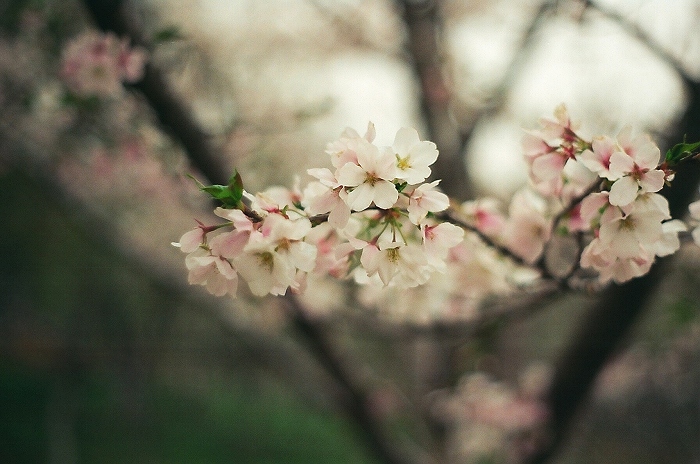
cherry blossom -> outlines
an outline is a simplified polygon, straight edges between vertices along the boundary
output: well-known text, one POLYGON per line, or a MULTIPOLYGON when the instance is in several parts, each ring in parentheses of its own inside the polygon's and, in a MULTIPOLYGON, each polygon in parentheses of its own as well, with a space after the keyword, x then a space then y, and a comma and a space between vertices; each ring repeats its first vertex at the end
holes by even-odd
MULTIPOLYGON (((259 296, 305 291, 308 273, 314 273, 313 284, 323 275, 353 279, 359 284, 384 288, 411 289, 428 284, 424 294, 431 294, 430 285, 447 295, 433 298, 451 307, 454 297, 476 302, 488 295, 533 285, 543 279, 553 279, 564 285, 570 277, 591 279, 590 269, 599 282, 623 282, 647 273, 657 257, 672 255, 680 248, 680 234, 688 229, 687 224, 670 216, 668 201, 657 192, 674 175, 667 165, 659 166, 661 152, 646 134, 632 137, 630 128, 620 132, 616 140, 599 135, 590 142, 578 135, 564 105, 555 110, 555 120, 541 120, 541 130, 528 132, 522 143, 530 168, 530 183, 513 196, 505 218, 496 200, 484 198, 452 206, 449 198, 437 189, 440 181, 424 182, 438 153, 433 142, 421 141, 414 129, 400 128, 390 148, 374 145, 375 129, 371 121, 364 136, 349 128, 326 148, 334 168, 310 168, 307 172, 313 179, 304 186, 272 187, 255 194, 241 190, 229 192, 236 207, 216 208, 215 214, 228 222, 207 226, 201 223, 172 244, 185 251, 190 283, 203 285, 214 295, 235 294, 239 275, 247 283, 252 293, 259 296)), ((690 206, 694 239, 700 245, 700 200, 690 206)), ((465 314, 464 306, 454 312, 465 314)))
POLYGON ((413 190, 409 196, 409 203, 407 208, 410 221, 414 224, 418 225, 428 212, 439 212, 448 208, 449 204, 449 198, 442 192, 436 190, 439 180, 426 184, 422 184, 413 190))
POLYGON ((185 260, 186 266, 189 271, 188 280, 189 284, 205 286, 209 292, 216 296, 223 296, 227 294, 235 296, 237 288, 238 279, 236 271, 228 260, 220 256, 217 256, 204 249, 198 249, 188 255, 185 260))
POLYGON ((631 138, 631 128, 625 128, 618 136, 618 142, 623 150, 613 152, 610 158, 610 162, 608 178, 615 181, 610 190, 610 201, 612 205, 623 206, 629 204, 641 193, 658 191, 663 187, 666 175, 663 170, 657 169, 661 156, 659 148, 645 135, 639 135, 635 138, 631 138))
POLYGON ((403 127, 397 133, 392 148, 396 157, 396 178, 404 180, 412 185, 422 182, 431 175, 431 170, 429 166, 435 162, 438 156, 438 151, 434 143, 427 141, 421 141, 417 132, 415 129, 403 127))
POLYGON ((146 58, 146 52, 139 47, 131 48, 126 40, 121 40, 112 33, 99 33, 90 31, 79 36, 68 42, 63 50, 61 76, 71 92, 77 95, 85 97, 94 96, 112 96, 121 92, 122 82, 135 82, 141 79, 146 58))
POLYGON ((381 149, 363 139, 357 139, 357 164, 350 162, 346 163, 338 169, 337 176, 338 183, 343 186, 352 188, 348 193, 346 201, 353 211, 362 211, 366 209, 373 203, 380 208, 387 209, 392 207, 398 199, 398 192, 393 183, 396 173, 395 158, 389 149, 381 149))

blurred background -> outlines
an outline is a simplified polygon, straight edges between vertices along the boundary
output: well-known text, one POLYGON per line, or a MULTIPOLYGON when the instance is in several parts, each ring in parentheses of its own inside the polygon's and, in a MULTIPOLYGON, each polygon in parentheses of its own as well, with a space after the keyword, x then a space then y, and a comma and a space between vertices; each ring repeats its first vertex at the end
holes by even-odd
MULTIPOLYGON (((222 184, 238 168, 249 191, 309 181, 305 169, 330 165, 324 148, 348 126, 363 134, 370 120, 376 125, 378 144, 390 144, 398 127, 416 127, 423 138, 436 142, 441 154, 435 173, 445 191, 460 201, 488 195, 504 202, 528 180, 519 145, 523 133, 563 101, 585 135, 616 135, 626 124, 651 134, 663 150, 700 130, 698 91, 700 79, 700 3, 696 0, 559 1, 355 0, 168 0, 116 1, 0 0, 0 433, 1 463, 210 463, 515 462, 548 440, 534 433, 508 441, 499 433, 476 431, 475 420, 458 408, 474 372, 486 372, 497 385, 496 404, 504 388, 540 391, 600 299, 594 295, 565 293, 554 299, 498 301, 523 310, 494 318, 481 299, 459 305, 457 313, 395 298, 368 299, 348 285, 321 281, 299 301, 304 310, 290 315, 289 300, 252 298, 243 288, 237 299, 215 298, 188 284, 183 255, 170 245, 200 220, 212 222, 211 204, 187 175, 222 184), (67 44, 87 31, 112 30, 148 55, 145 78, 105 97, 76 96, 61 77, 67 44), (200 159, 191 146, 205 147, 200 159)), ((644 306, 614 343, 615 349, 596 370, 591 397, 580 405, 550 463, 700 463, 700 255, 686 246, 654 276, 654 292, 635 305, 644 306)))

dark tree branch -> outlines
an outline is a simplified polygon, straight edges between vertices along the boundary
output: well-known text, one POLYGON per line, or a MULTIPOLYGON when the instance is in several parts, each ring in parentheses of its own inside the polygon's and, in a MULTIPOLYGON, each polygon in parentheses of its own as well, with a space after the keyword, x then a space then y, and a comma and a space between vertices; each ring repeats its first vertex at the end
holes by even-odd
MULTIPOLYGON (((602 294, 597 304, 590 310, 568 348, 563 353, 555 367, 555 373, 547 399, 551 409, 552 417, 551 430, 553 440, 532 459, 531 463, 544 463, 558 452, 577 413, 588 400, 594 382, 606 363, 621 346, 632 326, 636 323, 661 281, 672 257, 660 260, 648 274, 619 286, 613 286, 602 294)), ((678 172, 671 188, 663 192, 669 201, 672 217, 682 217, 687 210, 687 205, 695 199, 700 178, 700 163, 688 161, 678 172)), ((672 136, 679 140, 686 134, 689 140, 700 140, 700 84, 695 84, 689 90, 690 96, 686 112, 677 126, 678 130, 672 136)))
POLYGON ((452 92, 444 77, 441 48, 438 39, 440 31, 438 6, 436 0, 396 0, 402 11, 407 35, 406 47, 412 63, 415 74, 420 84, 421 94, 420 100, 422 112, 429 131, 429 139, 436 143, 440 151, 440 155, 433 167, 433 178, 441 179, 441 187, 450 197, 461 200, 466 200, 472 196, 463 150, 464 148, 463 136, 460 132, 450 112, 450 105, 452 101, 452 92))
MULTIPOLYGON (((191 109, 176 93, 161 70, 151 63, 146 63, 143 79, 131 86, 144 96, 162 125, 170 135, 181 143, 192 165, 213 183, 226 184, 229 174, 222 151, 216 146, 194 117, 191 109)), ((128 2, 121 0, 83 0, 99 28, 130 38, 132 44, 142 46, 148 49, 152 46, 142 32, 135 14, 128 2)))
MULTIPOLYGON (((354 365, 336 354, 336 349, 323 332, 321 326, 314 323, 295 299, 288 294, 285 298, 292 325, 321 365, 337 383, 345 398, 344 406, 350 418, 354 419, 356 427, 374 455, 383 462, 393 464, 431 462, 431 458, 419 450, 412 450, 410 457, 390 442, 380 423, 373 414, 367 401, 368 393, 359 373, 354 370, 354 365)), ((185 103, 171 90, 159 69, 152 64, 147 66, 144 79, 133 87, 141 92, 158 116, 161 123, 181 142, 190 161, 209 181, 226 184, 227 176, 221 162, 222 154, 216 149, 198 123, 185 103)), ((126 0, 83 0, 99 27, 131 38, 133 44, 147 45, 126 0)))

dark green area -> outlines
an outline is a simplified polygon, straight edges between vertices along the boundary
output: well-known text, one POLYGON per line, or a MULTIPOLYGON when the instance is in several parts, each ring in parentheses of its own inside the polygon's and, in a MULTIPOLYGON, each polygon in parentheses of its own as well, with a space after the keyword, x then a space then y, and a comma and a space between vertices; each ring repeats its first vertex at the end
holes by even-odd
POLYGON ((5 224, 0 240, 0 450, 0 462, 17 463, 65 462, 106 463, 371 463, 351 426, 338 416, 300 401, 280 380, 250 360, 249 351, 206 312, 193 310, 179 296, 169 294, 95 237, 78 227, 37 183, 16 171, 0 174, 0 216, 5 224))

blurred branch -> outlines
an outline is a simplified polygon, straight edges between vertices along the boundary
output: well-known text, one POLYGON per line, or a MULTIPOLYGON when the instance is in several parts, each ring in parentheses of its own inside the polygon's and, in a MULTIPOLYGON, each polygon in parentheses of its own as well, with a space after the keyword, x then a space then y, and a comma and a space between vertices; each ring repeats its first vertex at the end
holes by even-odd
POLYGON ((420 98, 422 111, 429 133, 427 138, 436 143, 440 151, 440 155, 433 167, 433 178, 441 179, 441 187, 450 197, 464 201, 472 196, 463 150, 465 143, 465 137, 459 130, 450 112, 450 104, 452 100, 452 93, 444 77, 442 58, 442 51, 439 44, 439 19, 438 2, 434 0, 395 0, 402 11, 407 33, 407 49, 416 75, 420 84, 421 94, 420 98))
POLYGON ((686 85, 691 86, 698 80, 688 74, 681 61, 679 60, 658 44, 647 32, 618 13, 598 4, 597 2, 590 0, 581 0, 586 8, 596 11, 608 19, 618 24, 627 33, 641 42, 660 59, 668 64, 681 78, 686 85))
MULTIPOLYGON (((222 151, 212 143, 210 136, 204 131, 194 117, 190 108, 176 93, 161 70, 151 63, 147 62, 142 80, 133 84, 133 88, 140 92, 147 100, 163 127, 177 140, 182 144, 193 166, 214 183, 227 184, 228 172, 222 151)), ((151 45, 144 36, 135 13, 127 2, 122 0, 84 0, 84 4, 100 29, 112 31, 121 36, 129 37, 132 44, 151 49, 151 45)))
MULTIPOLYGON (((587 401, 596 378, 607 362, 621 346, 625 338, 644 310, 648 301, 659 285, 672 257, 660 260, 648 274, 619 286, 613 286, 602 294, 597 304, 588 312, 569 346, 559 358, 547 399, 551 409, 551 442, 532 459, 531 463, 542 463, 554 456, 562 444, 577 413, 587 401)), ((682 217, 687 210, 688 204, 695 199, 700 178, 700 163, 686 163, 676 175, 672 188, 662 191, 669 201, 672 217, 682 217)), ((678 140, 686 133, 690 140, 700 139, 700 83, 689 88, 690 95, 686 111, 671 136, 678 140)))
MULTIPOLYGON (((309 317, 293 296, 287 295, 285 300, 293 326, 324 369, 334 378, 348 400, 344 406, 375 456, 383 462, 393 464, 431 461, 427 456, 413 450, 410 457, 390 443, 379 422, 373 415, 367 400, 368 394, 354 365, 336 354, 336 349, 324 335, 321 328, 309 317)), ((225 173, 220 162, 221 154, 211 143, 185 104, 168 86, 161 71, 155 66, 150 64, 142 81, 133 87, 141 92, 157 114, 161 121, 183 145, 187 155, 194 166, 212 182, 226 183, 225 173)), ((128 2, 124 0, 83 0, 100 28, 130 37, 133 44, 146 45, 128 2)))

